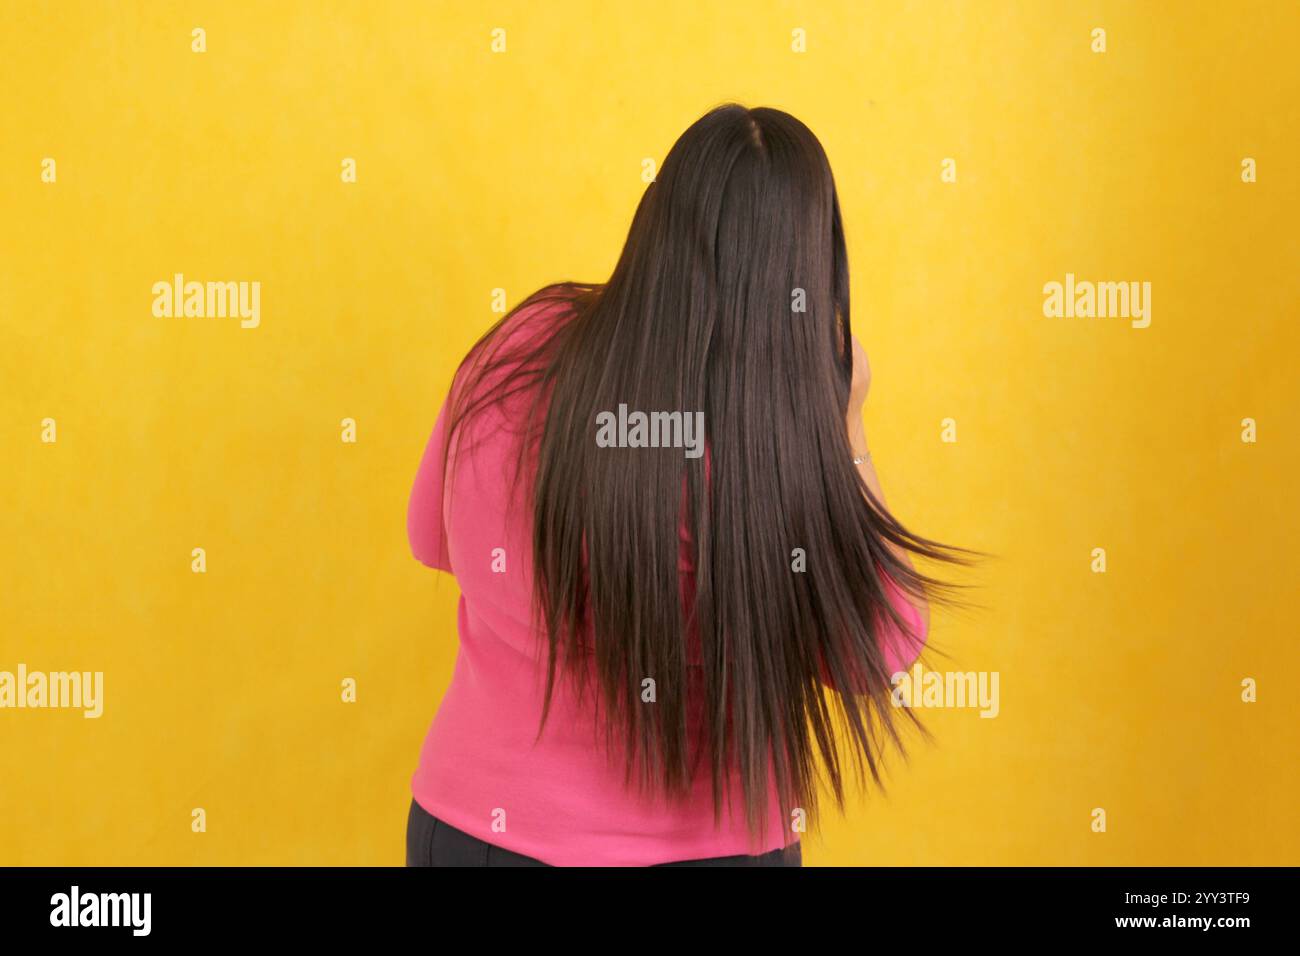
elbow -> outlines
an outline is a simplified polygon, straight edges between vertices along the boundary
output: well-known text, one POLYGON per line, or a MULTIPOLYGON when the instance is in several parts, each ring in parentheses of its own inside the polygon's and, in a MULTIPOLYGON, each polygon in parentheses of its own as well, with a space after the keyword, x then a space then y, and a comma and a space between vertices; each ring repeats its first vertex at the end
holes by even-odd
POLYGON ((407 526, 407 536, 409 548, 413 558, 424 566, 439 570, 449 570, 445 547, 442 542, 440 533, 431 533, 421 520, 418 510, 413 509, 408 513, 407 526))
POLYGON ((436 570, 451 571, 446 555, 438 549, 425 549, 413 544, 411 549, 414 559, 426 567, 436 570))
POLYGON ((926 600, 903 596, 896 606, 904 624, 903 628, 895 625, 889 627, 884 649, 886 661, 891 675, 907 671, 920 657, 928 640, 930 624, 930 609, 926 600))
POLYGON ((411 542, 411 555, 417 562, 427 567, 435 567, 435 561, 432 555, 421 549, 415 542, 411 542))

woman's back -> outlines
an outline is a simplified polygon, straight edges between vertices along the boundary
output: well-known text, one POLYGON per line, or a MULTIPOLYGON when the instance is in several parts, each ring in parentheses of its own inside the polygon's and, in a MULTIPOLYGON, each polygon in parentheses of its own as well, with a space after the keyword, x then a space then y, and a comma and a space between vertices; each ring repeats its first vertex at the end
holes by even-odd
MULTIPOLYGON (((539 396, 527 389, 477 415, 450 454, 444 487, 442 462, 447 414, 445 405, 425 452, 410 499, 407 528, 413 553, 422 563, 454 574, 461 589, 458 617, 460 647, 451 683, 426 738, 412 785, 414 799, 433 816, 488 843, 556 865, 642 865, 773 850, 795 840, 773 794, 771 823, 758 850, 748 841, 742 805, 736 801, 731 823, 715 831, 710 778, 705 765, 691 799, 672 806, 638 797, 624 786, 621 762, 608 759, 589 698, 579 702, 570 682, 559 681, 542 737, 536 740, 544 692, 546 638, 534 629, 531 520, 524 491, 531 464, 524 462, 524 482, 515 482, 523 446, 519 426, 539 396)), ((516 313, 501 331, 514 339, 547 335, 564 316, 545 305, 516 313)))
MULTIPOLYGON (((408 532, 413 555, 425 565, 454 574, 461 589, 458 616, 460 647, 451 683, 426 738, 412 783, 413 798, 431 815, 485 842, 556 865, 636 865, 769 852, 798 840, 770 782, 767 826, 758 844, 749 839, 738 777, 733 767, 729 802, 720 827, 714 826, 713 793, 707 761, 700 762, 688 799, 673 802, 641 796, 625 785, 621 757, 610 758, 590 697, 579 699, 570 681, 557 681, 548 722, 538 740, 544 693, 546 638, 536 629, 532 559, 533 520, 526 493, 534 468, 520 424, 538 410, 539 390, 530 387, 484 407, 457 435, 443 468, 448 409, 445 404, 421 462, 408 507, 408 532)), ((569 319, 565 305, 544 300, 516 312, 500 329, 497 347, 536 346, 569 319)), ((891 670, 907 667, 924 637, 922 619, 900 591, 891 587, 892 598, 914 633, 910 646, 881 633, 891 670)), ((678 567, 688 591, 694 574, 684 554, 678 567)), ((489 377, 478 385, 488 393, 504 385, 489 377)), ((699 701, 691 708, 693 731, 698 733, 699 701)))

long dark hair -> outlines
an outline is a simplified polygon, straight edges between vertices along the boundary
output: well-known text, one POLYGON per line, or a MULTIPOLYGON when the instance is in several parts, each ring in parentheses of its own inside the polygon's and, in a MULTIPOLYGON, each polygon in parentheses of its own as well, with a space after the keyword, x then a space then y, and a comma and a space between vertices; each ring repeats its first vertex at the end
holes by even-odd
POLYGON ((709 760, 716 818, 721 816, 730 774, 739 771, 749 831, 757 838, 766 820, 770 771, 784 812, 816 810, 819 762, 842 809, 845 760, 834 724, 842 722, 860 782, 864 763, 877 783, 885 735, 901 747, 895 710, 880 638, 883 626, 907 627, 885 591, 884 575, 917 600, 950 596, 942 582, 914 570, 901 553, 964 563, 967 553, 909 533, 872 495, 853 464, 846 424, 852 365, 848 264, 839 204, 828 159, 811 130, 787 112, 728 104, 708 112, 681 135, 640 201, 619 262, 603 286, 563 282, 528 297, 479 341, 457 373, 447 444, 474 414, 526 389, 538 389, 519 460, 536 462, 527 496, 532 509, 535 613, 548 645, 543 729, 559 674, 571 677, 580 698, 593 675, 598 692, 593 709, 608 745, 620 744, 629 786, 674 797, 688 792, 700 759, 709 760), (622 405, 632 410, 705 414, 706 455, 688 458, 681 447, 599 447, 596 417, 622 405), (512 318, 545 313, 554 317, 544 339, 501 335, 512 318))

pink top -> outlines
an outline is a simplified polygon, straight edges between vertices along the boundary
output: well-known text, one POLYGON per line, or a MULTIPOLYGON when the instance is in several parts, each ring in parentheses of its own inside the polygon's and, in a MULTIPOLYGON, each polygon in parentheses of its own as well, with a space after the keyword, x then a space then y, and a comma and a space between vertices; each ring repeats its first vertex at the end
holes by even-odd
MULTIPOLYGON (((533 396, 519 395, 473 417, 457 440, 468 453, 452 448, 445 496, 442 467, 446 406, 441 411, 419 467, 409 504, 408 533, 413 555, 425 565, 454 574, 461 591, 458 614, 459 650, 451 683, 428 732, 411 786, 415 801, 439 819, 488 843, 556 865, 623 866, 753 853, 779 848, 797 839, 778 805, 774 781, 769 784, 770 820, 759 848, 750 843, 737 784, 720 828, 715 828, 707 760, 688 800, 674 805, 642 798, 624 789, 622 764, 606 758, 589 711, 578 707, 567 681, 558 680, 544 735, 536 742, 545 678, 545 637, 531 626, 532 576, 531 516, 513 503, 512 475, 519 451, 518 427, 533 396)), ((910 665, 925 638, 920 613, 887 581, 916 639, 883 642, 892 673, 910 665)), ((507 334, 516 335, 530 310, 520 310, 507 334)), ((532 316, 547 321, 546 307, 537 307, 532 316)))

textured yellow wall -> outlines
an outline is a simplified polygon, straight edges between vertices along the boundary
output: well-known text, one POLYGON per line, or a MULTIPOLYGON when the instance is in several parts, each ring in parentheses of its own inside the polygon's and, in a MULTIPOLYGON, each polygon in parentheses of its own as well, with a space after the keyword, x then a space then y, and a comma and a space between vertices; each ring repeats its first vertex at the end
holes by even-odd
POLYGON ((934 635, 960 668, 1000 673, 1001 714, 930 711, 937 747, 917 746, 885 797, 867 797, 805 844, 808 864, 1300 864, 1296 757, 1297 315, 1300 8, 1292 3, 738 3, 33 3, 5 0, 0 38, 0 540, 0 669, 103 670, 105 714, 0 709, 0 864, 400 864, 409 778, 455 656, 454 583, 418 566, 407 554, 403 509, 419 455, 456 361, 494 317, 490 292, 503 287, 511 303, 551 279, 606 277, 642 189, 642 158, 661 159, 679 132, 711 105, 730 99, 791 110, 823 139, 837 176, 850 240, 855 318, 876 372, 867 415, 881 477, 894 510, 923 533, 997 553, 980 574, 982 611, 937 617, 934 635), (1081 279, 1152 282, 1152 321, 1043 317, 1043 285, 1069 273, 1081 279), (179 272, 192 279, 261 282, 261 321, 154 317, 152 285, 179 272), (357 443, 341 441, 341 419, 356 419, 357 443), (1242 182, 1242 158, 1257 160, 1257 183, 1242 182), (1258 681, 1258 702, 1241 701, 1244 678, 1258 681), (340 701, 343 679, 357 680, 357 702, 340 701), (506 52, 489 50, 494 27, 506 29, 506 52), (356 159, 357 182, 342 182, 343 158, 356 159), (1258 441, 1240 440, 1246 417, 1257 420, 1258 441), (206 53, 192 52, 193 28, 206 30, 206 53), (1106 29, 1106 52, 1092 52, 1093 28, 1106 29), (941 181, 943 159, 955 159, 957 182, 941 181), (941 441, 943 419, 956 421, 957 442, 941 441))

